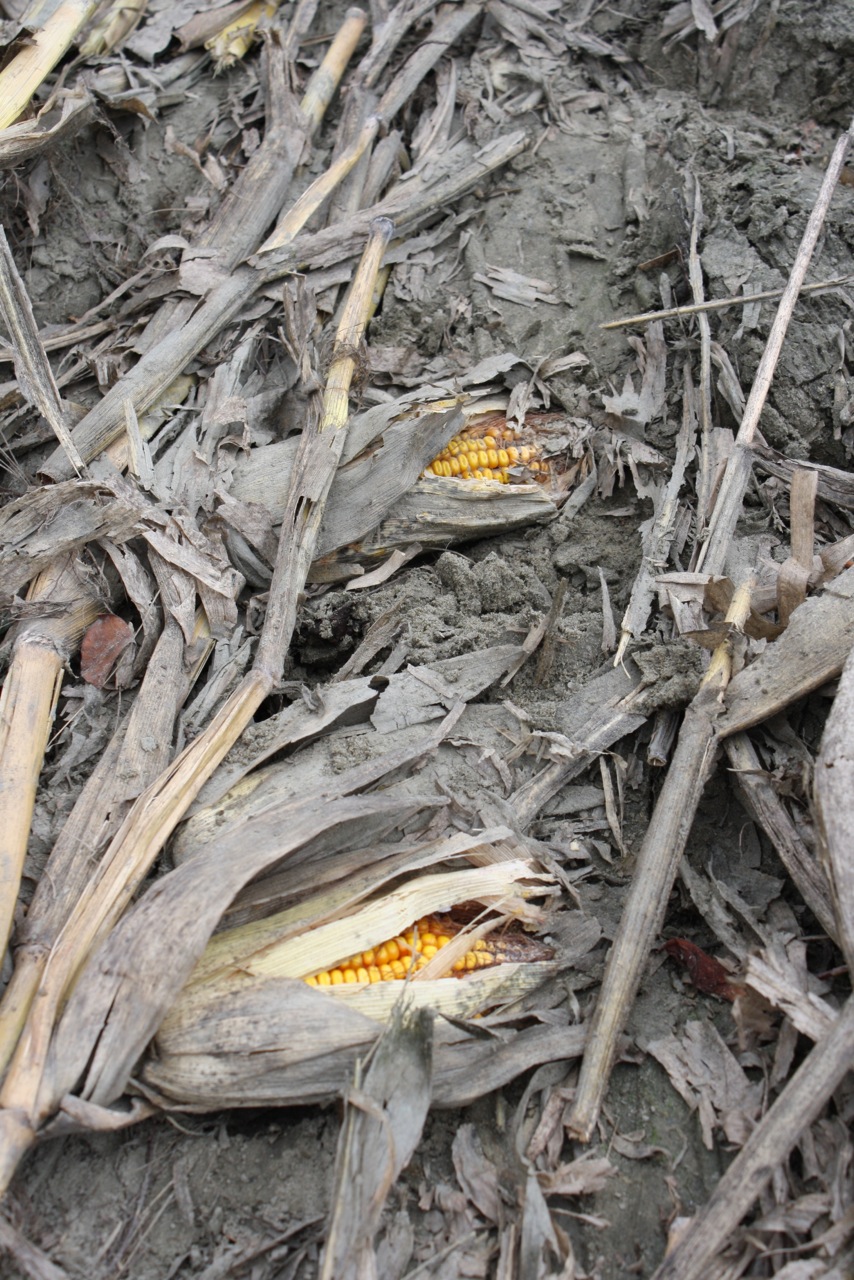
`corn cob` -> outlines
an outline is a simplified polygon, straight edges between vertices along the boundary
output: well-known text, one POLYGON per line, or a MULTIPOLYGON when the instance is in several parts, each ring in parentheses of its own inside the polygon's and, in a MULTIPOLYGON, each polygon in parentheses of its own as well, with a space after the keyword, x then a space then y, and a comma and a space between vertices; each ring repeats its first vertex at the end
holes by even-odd
MULTIPOLYGON (((459 928, 449 920, 436 917, 425 917, 396 937, 380 945, 352 956, 332 968, 307 976, 304 981, 315 988, 361 983, 373 984, 386 981, 401 980, 422 970, 439 951, 448 944, 459 928)), ((501 939, 476 939, 469 950, 451 965, 450 973, 460 975, 514 960, 529 960, 542 959, 547 950, 528 937, 515 935, 501 939)))
POLYGON ((534 445, 513 443, 519 439, 505 427, 481 436, 465 431, 454 437, 426 469, 425 475, 465 479, 492 479, 504 484, 511 483, 512 469, 524 467, 528 472, 545 474, 548 470, 540 452, 534 445))

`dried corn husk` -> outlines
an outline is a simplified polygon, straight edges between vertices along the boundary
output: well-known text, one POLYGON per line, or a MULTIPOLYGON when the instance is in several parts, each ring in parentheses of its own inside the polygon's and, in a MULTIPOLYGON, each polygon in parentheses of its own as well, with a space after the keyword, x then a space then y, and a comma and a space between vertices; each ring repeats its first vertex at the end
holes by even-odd
MULTIPOLYGON (((333 967, 350 955, 379 945, 386 939, 399 934, 414 920, 465 901, 498 905, 505 916, 523 914, 536 879, 529 861, 518 859, 413 878, 376 900, 330 918, 326 894, 300 903, 298 924, 290 912, 220 934, 212 940, 187 983, 187 999, 194 999, 194 988, 218 981, 238 987, 256 976, 303 977, 333 967), (524 877, 533 880, 526 890, 519 886, 524 877), (282 939, 276 936, 280 928, 286 933, 282 939)), ((457 958, 453 941, 447 949, 447 967, 457 958)), ((461 934, 459 939, 465 949, 467 937, 461 934)))
MULTIPOLYGON (((187 1110, 208 1110, 234 1106, 295 1105, 340 1098, 349 1083, 355 1061, 370 1049, 401 993, 401 983, 387 983, 388 992, 364 991, 365 1001, 337 999, 295 980, 271 978, 257 981, 243 991, 222 995, 186 1010, 180 1001, 166 1018, 137 1081, 143 1092, 167 1106, 172 1102, 187 1110)), ((527 966, 507 966, 511 974, 500 974, 504 966, 458 981, 451 979, 422 984, 422 993, 412 984, 405 997, 457 1017, 469 1017, 476 1008, 511 1002, 555 972, 554 966, 544 963, 527 966), (514 987, 519 968, 529 968, 527 983, 514 987)), ((559 1050, 553 1037, 545 1059, 578 1054, 583 1035, 561 1027, 562 1044, 559 1050)), ((545 1046, 534 1039, 527 1058, 518 1054, 504 1065, 504 1081, 538 1060, 545 1046)), ((438 1049, 436 1066, 449 1071, 457 1056, 438 1049)), ((475 1079, 476 1053, 470 1053, 468 1087, 477 1090, 475 1079)), ((446 1085, 445 1105, 454 1105, 455 1096, 446 1085)))

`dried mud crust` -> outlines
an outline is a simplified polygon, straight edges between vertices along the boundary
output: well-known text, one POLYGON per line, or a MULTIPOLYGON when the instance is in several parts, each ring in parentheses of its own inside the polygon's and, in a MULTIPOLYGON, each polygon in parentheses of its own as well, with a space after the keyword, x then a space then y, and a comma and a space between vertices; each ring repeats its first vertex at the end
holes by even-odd
MULTIPOLYGON (((711 296, 782 287, 816 191, 833 129, 848 122, 845 61, 854 51, 854 13, 848 3, 803 4, 760 5, 745 27, 722 89, 698 36, 664 53, 657 35, 666 7, 636 2, 598 16, 598 33, 621 42, 645 73, 605 76, 600 107, 547 132, 536 150, 494 181, 489 200, 471 196, 465 250, 453 272, 409 274, 391 287, 371 335, 372 347, 413 349, 424 363, 440 355, 459 367, 510 348, 534 365, 552 351, 579 348, 592 362, 582 374, 563 373, 550 384, 569 412, 586 414, 610 379, 618 388, 634 359, 623 335, 599 331, 600 321, 661 304, 660 272, 638 273, 638 264, 686 244, 683 192, 686 169, 698 179, 707 218, 702 257, 711 296), (506 267, 554 284, 557 303, 523 306, 497 297, 483 281, 490 267, 506 267)), ((37 1149, 20 1175, 10 1211, 16 1223, 73 1278, 159 1280, 174 1276, 282 1275, 288 1246, 275 1242, 305 1223, 303 1276, 313 1275, 318 1251, 317 1222, 327 1210, 339 1119, 334 1110, 150 1122, 126 1135, 73 1137, 37 1149), (255 1261, 236 1271, 242 1250, 263 1245, 255 1261)), ((385 586, 363 594, 333 591, 305 604, 292 651, 290 678, 314 683, 339 666, 374 620, 394 605, 407 617, 411 663, 447 658, 519 636, 546 609, 560 579, 569 583, 553 661, 543 676, 527 665, 506 692, 540 729, 560 728, 560 710, 579 678, 602 664, 602 569, 616 618, 625 605, 640 553, 637 531, 650 509, 629 484, 608 499, 593 498, 577 517, 510 538, 495 538, 431 556, 385 586)), ((59 323, 84 312, 133 270, 160 229, 176 225, 163 214, 198 187, 195 166, 167 146, 167 127, 180 137, 200 136, 245 72, 239 68, 152 124, 124 121, 118 132, 95 126, 41 171, 51 191, 32 250, 27 280, 40 322, 59 323)), ((665 1222, 706 1202, 727 1157, 704 1149, 696 1121, 653 1060, 620 1066, 608 1098, 608 1123, 626 1138, 614 1178, 583 1200, 585 1217, 565 1218, 582 1269, 602 1280, 649 1274, 663 1255, 665 1222)), ((461 1112, 433 1114, 417 1154, 387 1209, 385 1258, 390 1278, 433 1256, 432 1276, 481 1275, 482 1252, 441 1251, 464 1223, 450 1150, 461 1125, 474 1125, 485 1151, 505 1175, 508 1201, 519 1178, 510 1118, 523 1102, 524 1082, 461 1112)), ((854 397, 854 380, 839 355, 839 336, 849 311, 837 295, 801 302, 762 421, 767 440, 782 452, 844 466, 850 464, 850 429, 840 411, 854 397)), ((628 1031, 644 1043, 696 1019, 724 1022, 727 1010, 682 988, 658 958, 652 965, 628 1031)), ((612 933, 653 795, 646 781, 627 796, 626 858, 601 862, 577 888, 583 902, 612 933)), ((748 820, 722 781, 695 824, 691 854, 702 864, 744 849, 748 820)), ((735 362, 741 386, 748 386, 762 352, 770 311, 730 310, 713 321, 713 335, 735 362)), ((854 198, 843 188, 827 220, 817 278, 850 270, 854 245, 854 198)), ((780 869, 755 832, 746 857, 755 879, 774 877, 780 869)), ((37 814, 36 831, 47 847, 67 806, 37 814)), ((654 422, 647 438, 667 452, 679 422, 654 422)), ((678 260, 664 268, 675 298, 684 301, 685 276, 678 260)), ((483 89, 482 68, 460 70, 472 102, 483 89)), ((575 976, 582 1006, 599 968, 575 976)), ((718 392, 722 423, 734 425, 734 411, 718 392)), ((671 351, 690 341, 687 328, 671 336, 671 351)), ((752 513, 766 525, 768 511, 757 497, 752 513)), ((558 1068, 542 1085, 564 1082, 558 1068)))

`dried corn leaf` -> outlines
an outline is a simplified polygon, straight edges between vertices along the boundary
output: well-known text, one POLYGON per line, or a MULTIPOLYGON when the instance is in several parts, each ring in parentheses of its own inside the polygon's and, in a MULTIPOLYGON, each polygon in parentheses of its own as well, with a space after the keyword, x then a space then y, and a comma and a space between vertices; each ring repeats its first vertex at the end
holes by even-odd
POLYGON ((785 632, 765 649, 752 663, 732 679, 726 698, 726 711, 717 724, 722 737, 761 722, 840 673, 849 654, 854 623, 854 568, 849 568, 835 578, 821 594, 806 601, 795 612, 785 632))
POLYGON ((105 536, 121 543, 141 532, 141 518, 147 509, 147 503, 141 498, 137 501, 127 493, 118 497, 105 486, 88 481, 74 480, 32 491, 6 505, 0 515, 0 592, 11 595, 55 560, 105 536))
POLYGON ((339 1138, 333 1204, 320 1271, 321 1280, 358 1280, 377 1271, 373 1243, 388 1194, 417 1146, 430 1105, 432 1078, 432 1018, 424 1011, 417 1011, 402 1002, 373 1051, 367 1071, 358 1070, 346 1100, 345 1114, 339 1138))
POLYGON ((845 664, 831 712, 826 725, 815 769, 814 786, 822 858, 830 883, 841 948, 850 968, 854 970, 854 867, 851 862, 854 845, 854 814, 851 809, 854 792, 854 752, 851 747, 854 736, 854 649, 845 664))
POLYGON ((696 435, 696 422, 686 415, 676 441, 676 455, 668 482, 652 494, 654 509, 653 516, 641 525, 643 556, 641 566, 632 588, 631 598, 622 619, 620 644, 614 659, 614 666, 619 665, 630 642, 640 636, 646 627, 655 591, 656 574, 667 563, 679 512, 679 495, 685 476, 685 470, 694 451, 696 435))
POLYGON ((472 279, 486 285, 495 296, 528 307, 534 306, 538 302, 545 302, 556 306, 563 300, 556 295, 555 286, 545 281, 523 275, 510 268, 487 266, 486 274, 474 273, 472 279))
MULTIPOLYGON (((425 549, 443 548, 451 543, 508 534, 527 526, 548 523, 557 516, 557 508, 543 488, 535 484, 503 485, 496 481, 475 481, 459 482, 428 478, 418 481, 393 507, 378 528, 361 541, 351 554, 345 549, 337 554, 342 563, 360 562, 388 554, 396 548, 410 546, 416 541, 425 549)), ((325 562, 315 562, 312 573, 317 573, 325 562)))
MULTIPOLYGON (((413 980, 410 985, 409 998, 415 1007, 429 1009, 448 1017, 467 1019, 480 1016, 484 1010, 510 1004, 534 991, 565 966, 547 961, 501 963, 493 968, 456 978, 413 980)), ((329 989, 328 998, 336 1002, 343 1002, 372 1019, 385 1023, 390 1016, 398 996, 399 983, 389 981, 366 986, 359 990, 349 984, 329 989)))
POLYGON ((751 1083, 736 1059, 714 1027, 709 1023, 694 1021, 688 1023, 681 1036, 675 1035, 649 1042, 644 1046, 664 1067, 676 1089, 692 1109, 698 1111, 704 1144, 709 1150, 713 1149, 713 1132, 716 1125, 722 1125, 728 1141, 741 1145, 746 1139, 761 1108, 764 1091, 763 1083, 751 1083))
MULTIPOLYGON (((525 651, 518 645, 504 645, 410 669, 378 681, 373 677, 362 677, 332 684, 322 689, 318 706, 295 703, 261 723, 250 726, 199 794, 191 815, 176 840, 176 856, 183 859, 191 848, 204 844, 228 814, 220 806, 224 796, 253 769, 274 753, 323 734, 338 724, 370 720, 375 730, 384 735, 396 728, 426 723, 444 716, 449 706, 470 701, 501 677, 525 651), (201 813, 210 806, 206 818, 201 813)), ((246 805, 241 801, 271 774, 250 779, 248 790, 234 794, 234 813, 238 818, 246 805)), ((270 796, 292 794, 287 768, 275 770, 282 783, 272 782, 270 796)), ((305 778, 296 782, 296 789, 305 784, 305 778)))
MULTIPOLYGON (((334 1100, 346 1093, 357 1057, 363 1057, 380 1033, 380 1023, 297 981, 271 978, 194 1011, 193 1019, 176 1026, 168 1014, 158 1033, 155 1051, 146 1058, 136 1083, 143 1093, 167 1109, 201 1112, 229 1107, 284 1106, 334 1100)), ((512 1033, 500 1027, 484 1041, 482 1030, 489 1027, 488 1016, 475 1035, 439 1019, 434 1032, 433 1104, 444 1107, 464 1106, 504 1085, 525 1070, 540 1063, 577 1057, 583 1049, 584 1028, 576 1026, 529 1026, 512 1033)))

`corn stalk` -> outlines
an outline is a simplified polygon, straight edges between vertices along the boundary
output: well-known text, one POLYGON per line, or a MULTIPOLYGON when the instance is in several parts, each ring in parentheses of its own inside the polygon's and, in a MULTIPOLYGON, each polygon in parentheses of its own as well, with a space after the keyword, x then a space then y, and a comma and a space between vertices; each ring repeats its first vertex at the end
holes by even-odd
POLYGON ((97 595, 78 575, 74 556, 49 568, 33 582, 27 599, 41 615, 21 625, 13 644, 13 655, 0 698, 0 949, 5 950, 11 931, 32 819, 36 790, 61 685, 64 664, 78 645, 85 630, 101 610, 97 595))
POLYGON ((62 0, 58 7, 45 21, 43 26, 33 33, 32 38, 0 73, 0 130, 14 123, 22 115, 34 93, 68 50, 81 30, 90 20, 99 6, 100 0, 62 0))

